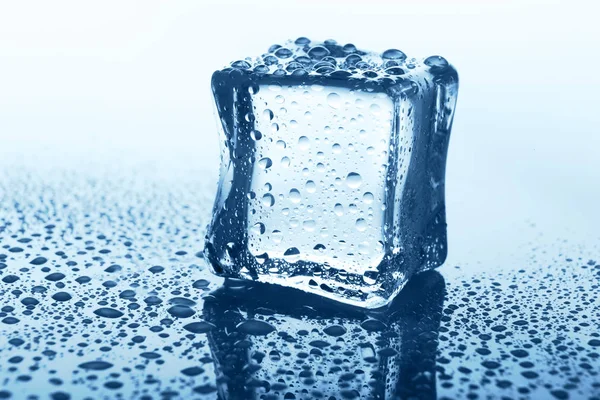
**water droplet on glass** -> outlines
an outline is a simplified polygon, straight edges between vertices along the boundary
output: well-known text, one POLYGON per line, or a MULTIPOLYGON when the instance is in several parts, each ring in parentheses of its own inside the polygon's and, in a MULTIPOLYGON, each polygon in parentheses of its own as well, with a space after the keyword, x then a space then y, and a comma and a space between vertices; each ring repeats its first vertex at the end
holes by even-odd
POLYGON ((301 201, 301 197, 300 192, 296 189, 291 189, 289 192, 289 199, 294 203, 298 203, 301 201))
POLYGON ((311 232, 315 230, 316 224, 315 220, 311 219, 307 220, 306 219, 303 223, 303 227, 305 231, 311 232))
POLYGON ((274 116, 273 112, 269 109, 265 109, 263 112, 263 116, 270 121, 272 120, 274 116))
POLYGON ((334 92, 331 92, 327 97, 327 102, 329 106, 335 109, 336 109, 340 108, 341 104, 341 99, 340 95, 334 92))
POLYGON ((309 138, 305 136, 301 136, 298 140, 298 146, 300 150, 308 150, 310 147, 310 142, 309 138))
POLYGON ((360 218, 358 220, 357 218, 355 225, 357 230, 363 232, 361 231, 365 231, 367 227, 367 224, 365 220, 366 219, 360 218))
POLYGON ((253 230, 255 234, 263 234, 265 231, 265 225, 262 223, 259 222, 255 224, 254 225, 252 229, 253 230))
POLYGON ((262 138, 262 134, 261 132, 256 130, 252 130, 251 133, 251 138, 256 141, 260 140, 262 138))
POLYGON ((346 183, 348 187, 355 189, 361 186, 362 182, 362 178, 361 177, 358 173, 352 172, 347 175, 346 179, 346 183))
POLYGON ((262 196, 262 204, 268 207, 270 207, 274 205, 275 201, 274 196, 268 193, 262 196))
POLYGON ((381 110, 380 106, 378 104, 374 103, 370 105, 370 109, 371 113, 375 115, 379 115, 381 110))
POLYGON ((272 161, 270 158, 266 157, 259 160, 258 164, 261 168, 266 170, 272 166, 272 161))

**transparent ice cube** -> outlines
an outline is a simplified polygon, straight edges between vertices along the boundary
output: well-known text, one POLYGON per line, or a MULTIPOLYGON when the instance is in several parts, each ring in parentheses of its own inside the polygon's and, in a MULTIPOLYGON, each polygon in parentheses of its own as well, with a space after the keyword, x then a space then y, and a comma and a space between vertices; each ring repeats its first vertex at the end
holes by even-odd
POLYGON ((458 84, 457 72, 441 57, 434 56, 421 61, 409 59, 400 51, 391 49, 381 54, 358 51, 354 45, 341 46, 332 41, 316 44, 301 38, 284 46, 273 46, 262 57, 237 61, 213 74, 212 85, 218 115, 222 148, 220 181, 212 221, 207 234, 205 253, 217 275, 262 281, 296 288, 362 307, 372 308, 388 304, 414 273, 441 265, 446 257, 446 230, 444 196, 444 176, 446 155, 458 84))

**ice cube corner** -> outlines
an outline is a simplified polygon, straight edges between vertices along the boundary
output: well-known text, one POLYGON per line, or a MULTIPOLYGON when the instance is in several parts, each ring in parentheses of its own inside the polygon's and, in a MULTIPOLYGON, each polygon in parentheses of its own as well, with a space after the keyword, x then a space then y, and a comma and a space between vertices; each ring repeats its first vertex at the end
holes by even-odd
POLYGON ((408 58, 401 50, 391 49, 380 53, 361 51, 351 44, 341 45, 332 40, 315 44, 305 37, 279 45, 273 45, 263 56, 235 61, 213 74, 212 81, 221 147, 220 179, 211 222, 208 228, 204 251, 214 273, 222 276, 262 281, 295 288, 361 307, 374 308, 388 304, 414 273, 437 267, 444 262, 447 250, 444 192, 446 156, 458 89, 458 77, 455 69, 440 55, 422 59, 408 58))

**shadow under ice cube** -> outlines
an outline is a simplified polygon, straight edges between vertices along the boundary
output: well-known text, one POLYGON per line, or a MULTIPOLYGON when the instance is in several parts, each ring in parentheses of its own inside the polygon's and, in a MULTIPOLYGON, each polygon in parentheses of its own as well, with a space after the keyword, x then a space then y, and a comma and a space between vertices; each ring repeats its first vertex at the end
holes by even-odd
POLYGON ((262 281, 296 288, 362 307, 372 308, 388 304, 414 273, 441 265, 447 256, 444 193, 445 162, 458 85, 457 73, 442 57, 434 56, 421 61, 409 59, 399 50, 388 50, 381 54, 359 51, 352 45, 339 46, 332 41, 311 45, 309 39, 301 38, 285 47, 274 46, 262 57, 233 62, 230 67, 213 73, 212 84, 218 115, 222 147, 220 180, 212 221, 207 234, 205 254, 218 275, 262 281))

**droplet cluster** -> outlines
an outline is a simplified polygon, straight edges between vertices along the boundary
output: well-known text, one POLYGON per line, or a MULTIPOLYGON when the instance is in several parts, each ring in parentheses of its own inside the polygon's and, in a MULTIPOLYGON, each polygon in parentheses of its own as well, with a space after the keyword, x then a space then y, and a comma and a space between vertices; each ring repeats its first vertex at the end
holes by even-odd
MULTIPOLYGON (((243 60, 238 60, 230 63, 229 68, 248 71, 258 75, 269 74, 276 76, 284 76, 289 75, 299 77, 310 75, 319 76, 330 76, 342 79, 353 78, 394 81, 400 78, 410 76, 422 69, 443 70, 449 66, 448 62, 441 56, 433 56, 423 59, 409 58, 403 51, 396 49, 389 49, 380 53, 360 50, 353 44, 342 45, 331 39, 323 42, 314 42, 304 37, 294 40, 290 40, 282 44, 275 44, 269 47, 268 52, 258 57, 249 57, 243 60)), ((331 103, 336 104, 336 98, 332 95, 331 103)))
POLYGON ((197 170, 188 177, 159 182, 149 173, 129 172, 124 176, 89 176, 74 172, 50 176, 38 172, 2 171, 0 182, 0 374, 0 398, 49 398, 53 399, 108 398, 138 399, 215 398, 218 392, 236 398, 288 399, 441 398, 596 399, 600 388, 600 296, 600 265, 597 258, 574 246, 567 253, 553 247, 530 250, 531 262, 501 269, 482 267, 475 269, 444 267, 438 271, 415 275, 387 310, 364 311, 293 290, 221 279, 210 273, 200 251, 212 199, 212 186, 197 170), (543 251, 551 256, 536 258, 543 251))

